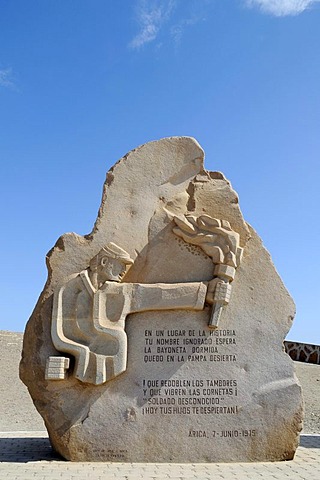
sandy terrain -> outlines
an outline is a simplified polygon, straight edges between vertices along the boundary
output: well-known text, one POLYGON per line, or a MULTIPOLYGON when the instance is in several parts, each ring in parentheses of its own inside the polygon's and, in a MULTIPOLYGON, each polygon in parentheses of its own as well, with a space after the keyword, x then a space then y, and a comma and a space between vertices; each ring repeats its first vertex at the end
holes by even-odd
POLYGON ((46 430, 41 417, 36 410, 27 389, 19 378, 19 365, 22 347, 22 342, 23 334, 3 331, 0 331, 0 370, 1 374, 0 391, 0 431, 5 431, 46 430))
MULTIPOLYGON (((27 389, 19 379, 18 373, 22 344, 22 334, 3 331, 0 331, 0 370, 1 374, 0 393, 0 431, 30 431, 45 430, 44 424, 40 416, 37 412, 28 393, 27 389)), ((305 419, 303 433, 316 433, 320 434, 320 365, 307 364, 295 362, 295 366, 297 375, 303 388, 305 403, 305 419)))

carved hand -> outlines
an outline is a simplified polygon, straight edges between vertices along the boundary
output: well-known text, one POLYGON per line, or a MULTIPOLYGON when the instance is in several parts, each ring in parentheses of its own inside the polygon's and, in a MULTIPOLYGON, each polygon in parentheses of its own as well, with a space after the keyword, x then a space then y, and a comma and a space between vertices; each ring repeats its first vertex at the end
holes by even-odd
POLYGON ((221 281, 219 278, 215 278, 209 282, 208 283, 207 291, 206 296, 206 303, 210 305, 212 305, 214 302, 214 293, 218 282, 221 281))

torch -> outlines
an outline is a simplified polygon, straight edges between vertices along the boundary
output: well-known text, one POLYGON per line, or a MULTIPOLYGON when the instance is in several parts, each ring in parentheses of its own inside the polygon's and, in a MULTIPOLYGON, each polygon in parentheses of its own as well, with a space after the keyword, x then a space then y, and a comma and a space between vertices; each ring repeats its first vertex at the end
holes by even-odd
POLYGON ((173 229, 174 233, 188 243, 199 246, 211 259, 214 265, 214 277, 213 281, 209 282, 208 290, 210 301, 213 305, 210 319, 208 324, 209 328, 216 329, 224 306, 229 303, 232 288, 231 283, 234 279, 236 269, 239 265, 243 254, 243 248, 240 247, 240 237, 238 233, 232 230, 229 222, 225 220, 221 220, 205 215, 197 217, 190 215, 186 215, 182 217, 174 216, 174 221, 176 225, 173 229))

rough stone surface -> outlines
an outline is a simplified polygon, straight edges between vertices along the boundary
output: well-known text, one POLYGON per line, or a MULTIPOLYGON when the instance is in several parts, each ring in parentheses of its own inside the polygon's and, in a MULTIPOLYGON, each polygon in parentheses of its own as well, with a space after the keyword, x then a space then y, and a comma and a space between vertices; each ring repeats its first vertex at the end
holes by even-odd
MULTIPOLYGON (((186 137, 173 137, 144 145, 126 155, 108 172, 100 211, 92 233, 84 238, 75 234, 62 235, 48 255, 48 280, 26 328, 20 374, 45 422, 53 447, 67 459, 78 461, 179 462, 215 462, 283 460, 292 458, 297 447, 302 418, 301 388, 294 373, 293 363, 283 349, 283 341, 291 325, 295 311, 293 303, 258 236, 245 222, 239 208, 237 195, 221 173, 204 171, 203 151, 194 139, 186 137), (120 284, 208 284, 215 274, 212 258, 203 249, 174 235, 174 217, 184 218, 187 213, 199 218, 204 215, 220 220, 239 235, 243 256, 234 276, 229 304, 224 305, 217 330, 208 328, 212 308, 209 293, 203 309, 151 310, 130 314, 125 318, 125 330, 128 341, 125 371, 117 376, 96 379, 93 385, 85 375, 74 378, 74 357, 70 355, 70 368, 65 376, 60 368, 57 380, 46 379, 46 367, 49 357, 67 357, 66 351, 56 350, 51 330, 59 317, 63 328, 67 323, 67 313, 58 315, 53 305, 58 294, 72 278, 78 278, 80 272, 89 272, 92 259, 111 242, 125 251, 134 262, 120 284)), ((99 315, 94 326, 103 330, 106 324, 99 324, 99 315)))

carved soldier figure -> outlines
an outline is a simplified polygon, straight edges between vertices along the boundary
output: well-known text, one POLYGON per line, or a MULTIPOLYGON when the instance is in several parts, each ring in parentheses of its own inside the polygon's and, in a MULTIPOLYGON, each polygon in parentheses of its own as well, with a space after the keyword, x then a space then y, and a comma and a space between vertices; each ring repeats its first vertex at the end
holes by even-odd
POLYGON ((125 321, 128 314, 152 310, 163 310, 182 309, 203 310, 206 299, 211 304, 212 293, 207 293, 207 283, 201 282, 168 284, 164 283, 149 284, 127 283, 121 281, 127 269, 133 262, 128 253, 118 246, 111 242, 91 260, 89 268, 69 278, 67 282, 55 292, 54 297, 51 334, 54 346, 58 351, 70 354, 75 358, 74 376, 81 381, 98 385, 104 383, 125 371, 127 362, 127 336, 125 332, 125 321))

